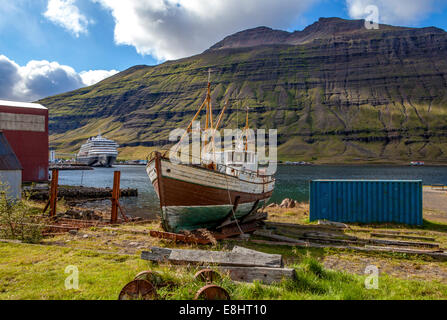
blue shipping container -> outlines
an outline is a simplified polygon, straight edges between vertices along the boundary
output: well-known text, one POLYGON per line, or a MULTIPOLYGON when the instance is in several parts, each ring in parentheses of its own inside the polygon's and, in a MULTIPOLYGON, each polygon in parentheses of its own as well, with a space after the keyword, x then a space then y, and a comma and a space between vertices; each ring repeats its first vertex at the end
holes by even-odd
POLYGON ((328 220, 337 222, 354 223, 383 223, 390 222, 413 225, 422 225, 423 221, 423 190, 422 181, 408 181, 392 180, 388 181, 378 180, 316 180, 310 182, 310 221, 321 220, 328 220))

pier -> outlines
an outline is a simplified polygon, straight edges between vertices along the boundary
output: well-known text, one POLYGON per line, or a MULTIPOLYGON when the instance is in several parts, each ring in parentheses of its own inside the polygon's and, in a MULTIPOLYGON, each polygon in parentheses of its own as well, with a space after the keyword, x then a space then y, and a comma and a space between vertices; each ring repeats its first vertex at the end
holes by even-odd
POLYGON ((58 163, 56 164, 50 164, 49 169, 50 170, 63 170, 61 171, 68 170, 94 170, 93 168, 85 164, 77 163, 58 163))
MULTIPOLYGON (((112 188, 99 188, 76 186, 59 186, 58 191, 58 197, 63 198, 67 200, 82 200, 91 199, 95 200, 106 199, 111 198, 112 194, 112 188)), ((43 201, 49 199, 49 190, 48 186, 34 186, 25 188, 25 192, 28 193, 30 200, 36 200, 43 201)), ((122 197, 138 197, 138 189, 132 189, 121 189, 120 192, 122 197)))

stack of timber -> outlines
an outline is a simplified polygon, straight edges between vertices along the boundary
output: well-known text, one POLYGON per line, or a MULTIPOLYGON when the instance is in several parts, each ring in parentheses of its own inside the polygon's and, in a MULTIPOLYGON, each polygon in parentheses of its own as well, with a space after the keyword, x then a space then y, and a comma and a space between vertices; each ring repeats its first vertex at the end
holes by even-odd
POLYGON ((296 246, 315 248, 332 248, 374 252, 386 252, 401 253, 419 255, 425 255, 443 261, 447 260, 447 253, 435 242, 435 238, 422 236, 408 235, 403 232, 381 230, 380 232, 360 230, 363 233, 367 233, 370 237, 360 237, 356 235, 344 233, 349 228, 342 228, 338 226, 331 226, 330 224, 318 225, 302 225, 282 223, 267 222, 265 230, 257 230, 253 234, 266 240, 251 240, 252 242, 262 244, 270 244, 296 246))
POLYGON ((175 233, 158 231, 150 231, 150 236, 161 239, 190 244, 211 244, 217 241, 241 235, 246 233, 250 234, 265 226, 264 220, 269 216, 266 212, 256 212, 242 219, 234 220, 230 219, 224 222, 214 230, 200 229, 192 231, 183 231, 179 233, 175 233))
POLYGON ((194 250, 170 249, 166 248, 152 247, 150 252, 144 252, 140 255, 142 259, 154 262, 165 262, 177 265, 198 265, 205 268, 213 267, 220 271, 228 274, 232 280, 236 281, 251 282, 255 280, 261 281, 266 284, 280 281, 284 278, 289 279, 295 279, 296 274, 294 269, 284 268, 282 256, 277 254, 269 254, 249 249, 243 247, 235 246, 232 251, 216 251, 194 250))

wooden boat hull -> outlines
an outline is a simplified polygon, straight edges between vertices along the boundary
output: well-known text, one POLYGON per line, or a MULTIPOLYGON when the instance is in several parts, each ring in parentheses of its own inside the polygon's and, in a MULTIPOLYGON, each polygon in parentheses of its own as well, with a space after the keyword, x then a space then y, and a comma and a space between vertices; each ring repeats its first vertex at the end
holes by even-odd
POLYGON ((273 177, 260 177, 255 175, 242 177, 236 177, 204 168, 172 163, 168 160, 156 156, 147 166, 147 172, 157 194, 160 200, 161 215, 164 228, 168 231, 175 232, 182 230, 192 230, 202 228, 212 228, 218 226, 226 217, 233 216, 240 218, 252 212, 269 200, 273 192, 274 182, 273 177))

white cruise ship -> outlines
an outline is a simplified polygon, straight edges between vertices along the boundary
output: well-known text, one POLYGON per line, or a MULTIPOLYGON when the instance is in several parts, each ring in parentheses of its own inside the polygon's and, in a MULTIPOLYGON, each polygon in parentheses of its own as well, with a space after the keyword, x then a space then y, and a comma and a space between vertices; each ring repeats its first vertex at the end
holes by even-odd
POLYGON ((107 139, 102 137, 100 133, 97 137, 92 137, 88 139, 86 143, 81 146, 80 150, 77 155, 77 161, 84 163, 90 166, 101 167, 111 167, 115 161, 118 155, 118 150, 117 152, 118 145, 115 141, 107 139))

